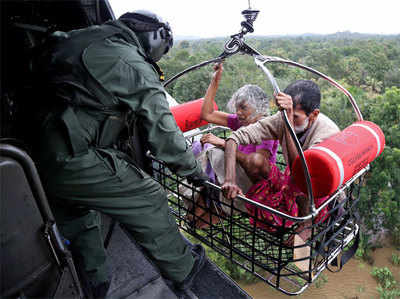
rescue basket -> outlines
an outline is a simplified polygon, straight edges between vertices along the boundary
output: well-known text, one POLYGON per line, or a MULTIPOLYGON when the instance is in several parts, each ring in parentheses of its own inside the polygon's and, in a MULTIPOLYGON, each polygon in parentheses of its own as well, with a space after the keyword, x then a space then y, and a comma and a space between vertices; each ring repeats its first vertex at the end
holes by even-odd
MULTIPOLYGON (((167 190, 170 207, 177 219, 179 227, 231 261, 278 290, 288 295, 299 295, 326 269, 331 271, 340 270, 346 261, 353 256, 358 246, 359 232, 357 205, 360 198, 360 190, 364 183, 364 175, 369 169, 369 163, 374 159, 364 159, 351 174, 330 188, 327 198, 315 205, 312 179, 309 168, 311 164, 307 161, 298 139, 284 109, 282 117, 298 152, 297 170, 304 173, 297 176, 303 184, 302 189, 307 198, 309 211, 305 217, 294 217, 279 210, 242 196, 238 196, 232 201, 224 200, 220 186, 207 181, 207 187, 201 190, 194 188, 184 179, 171 172, 164 163, 151 156, 154 177, 167 190), (277 222, 265 221, 269 217, 280 220, 277 222), (209 190, 204 194, 204 189, 209 190)), ((279 63, 303 69, 327 81, 346 95, 355 112, 358 123, 363 121, 362 115, 352 95, 338 83, 329 77, 307 66, 282 58, 262 55, 243 41, 245 30, 231 37, 225 45, 224 52, 216 58, 195 65, 179 73, 164 83, 164 87, 188 72, 238 53, 252 56, 256 65, 264 72, 271 84, 275 94, 281 92, 274 77, 266 67, 267 63, 279 63)), ((193 143, 197 135, 210 132, 222 138, 227 138, 230 129, 214 126, 190 135, 185 134, 188 142, 193 143)), ((371 150, 384 145, 384 137, 371 132, 374 138, 370 138, 379 145, 370 146, 371 150)), ((282 171, 286 165, 278 163, 282 171)), ((278 157, 278 161, 283 161, 282 157, 278 157)), ((342 173, 339 168, 339 179, 342 173)))
MULTIPOLYGON (((339 255, 346 247, 351 254, 351 245, 356 246, 359 227, 357 223, 358 217, 356 209, 365 173, 369 167, 364 168, 357 173, 332 195, 316 210, 316 214, 305 217, 292 217, 277 210, 241 196, 236 199, 241 205, 234 201, 228 202, 220 200, 222 195, 220 187, 208 182, 211 191, 208 197, 208 204, 199 203, 200 190, 187 183, 185 179, 173 173, 161 162, 152 157, 153 161, 153 173, 156 180, 167 190, 170 207, 176 217, 180 228, 255 276, 277 289, 288 295, 296 295, 302 293, 320 274, 326 268, 332 269, 332 265, 339 267, 346 259, 345 254, 339 255), (259 211, 267 211, 271 214, 282 218, 283 223, 279 226, 273 225, 242 208, 245 204, 259 211), (317 221, 317 214, 326 208, 328 214, 324 221, 317 221), (196 216, 193 211, 197 208, 210 212, 203 216, 196 216), (308 239, 304 242, 298 236, 309 235, 308 239), (202 223, 203 229, 197 228, 193 223, 202 223), (292 222, 290 226, 285 224, 292 222)), ((227 136, 229 129, 221 127, 211 127, 196 134, 211 132, 220 136, 227 136)), ((194 135, 187 137, 189 143, 194 139, 194 135)))

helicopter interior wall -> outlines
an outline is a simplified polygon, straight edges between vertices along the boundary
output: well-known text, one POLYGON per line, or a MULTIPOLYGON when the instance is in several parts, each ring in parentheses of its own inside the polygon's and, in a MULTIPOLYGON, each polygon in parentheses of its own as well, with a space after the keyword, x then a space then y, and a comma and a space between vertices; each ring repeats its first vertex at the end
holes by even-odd
POLYGON ((1 96, 0 100, 1 114, 1 122, 0 137, 7 137, 18 138, 19 127, 25 118, 23 112, 27 106, 37 104, 41 98, 31 98, 32 79, 32 58, 38 45, 43 41, 47 34, 58 30, 65 31, 86 27, 90 25, 100 24, 115 17, 107 0, 78 0, 56 1, 41 0, 11 1, 0 1, 1 9, 1 82, 0 88, 1 96), (24 28, 19 27, 15 24, 23 24, 24 28))

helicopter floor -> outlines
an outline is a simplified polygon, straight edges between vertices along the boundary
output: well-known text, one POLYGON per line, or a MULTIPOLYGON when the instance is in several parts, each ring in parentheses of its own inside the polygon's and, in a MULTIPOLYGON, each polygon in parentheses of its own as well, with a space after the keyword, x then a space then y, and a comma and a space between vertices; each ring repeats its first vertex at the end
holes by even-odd
MULTIPOLYGON (((168 286, 156 267, 154 266, 134 240, 131 240, 120 226, 116 225, 113 231, 107 251, 109 256, 110 271, 112 275, 112 281, 108 295, 112 298, 155 298, 177 298, 183 294, 175 294, 168 286)), ((231 279, 213 263, 207 259, 204 267, 195 281, 191 290, 182 297, 187 298, 200 298, 204 299, 219 298, 252 298, 244 291, 231 279)), ((103 217, 104 232, 106 233, 110 224, 110 218, 103 217)))

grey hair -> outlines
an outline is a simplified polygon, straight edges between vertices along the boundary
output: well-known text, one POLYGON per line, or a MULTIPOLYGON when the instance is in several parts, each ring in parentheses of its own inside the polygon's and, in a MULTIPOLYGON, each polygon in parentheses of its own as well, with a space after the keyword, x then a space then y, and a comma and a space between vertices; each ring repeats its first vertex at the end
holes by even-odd
POLYGON ((254 108, 255 108, 256 114, 266 115, 270 115, 269 106, 269 100, 266 94, 263 89, 256 85, 247 84, 238 89, 232 96, 227 105, 228 110, 232 113, 236 113, 236 109, 237 105, 243 102, 247 102, 249 104, 254 108))

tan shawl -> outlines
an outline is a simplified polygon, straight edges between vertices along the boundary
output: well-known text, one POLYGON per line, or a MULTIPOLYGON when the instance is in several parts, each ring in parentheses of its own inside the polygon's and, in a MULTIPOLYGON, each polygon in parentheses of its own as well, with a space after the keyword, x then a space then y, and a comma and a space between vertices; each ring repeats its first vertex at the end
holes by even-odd
MULTIPOLYGON (((285 124, 280 112, 273 115, 263 118, 253 124, 243 127, 232 133, 228 139, 233 139, 238 144, 260 144, 264 140, 274 139, 274 140, 278 139, 280 142, 286 163, 288 162, 288 155, 286 147, 286 141, 284 137, 285 131, 285 124)), ((341 131, 340 130, 337 125, 325 115, 319 112, 318 118, 313 123, 302 147, 303 151, 318 143, 341 131)))

